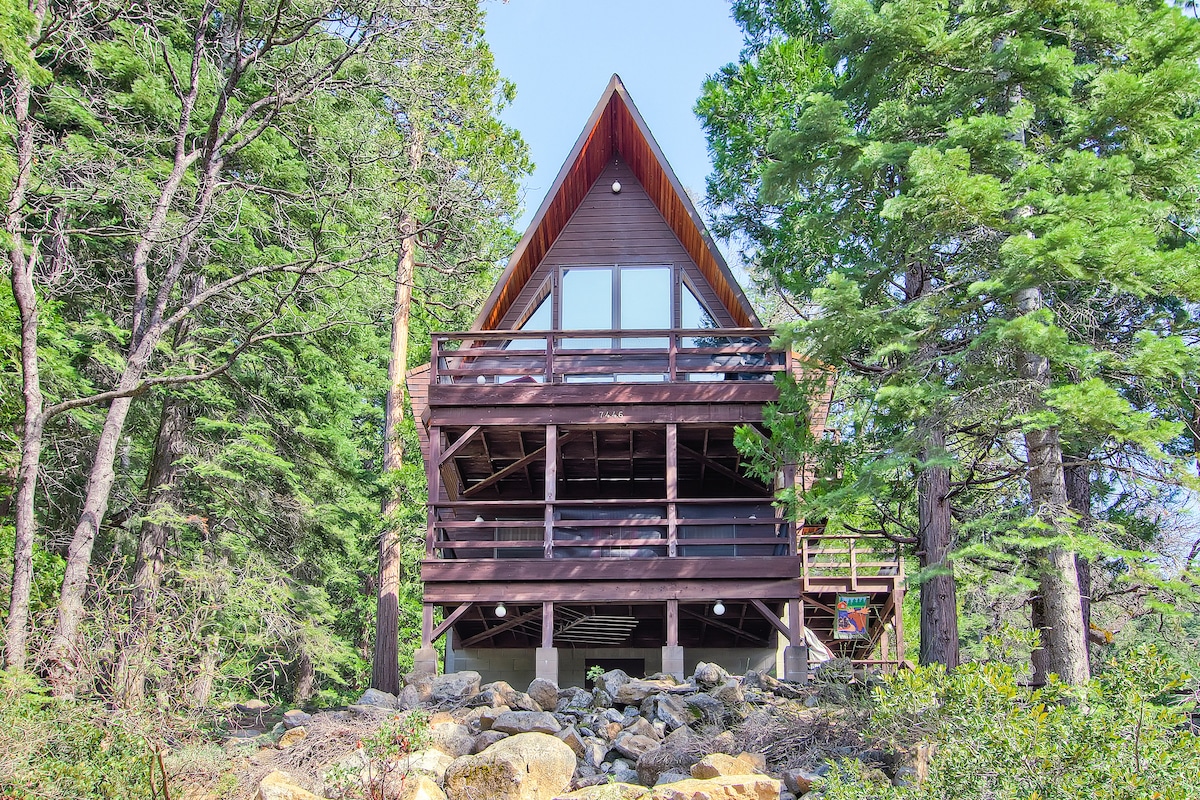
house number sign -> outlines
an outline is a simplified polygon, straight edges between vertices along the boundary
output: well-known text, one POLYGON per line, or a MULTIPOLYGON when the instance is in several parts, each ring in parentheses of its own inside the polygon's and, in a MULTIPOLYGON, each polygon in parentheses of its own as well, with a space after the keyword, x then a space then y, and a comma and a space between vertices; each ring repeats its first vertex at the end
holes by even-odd
POLYGON ((625 418, 625 413, 623 409, 599 409, 599 416, 602 418, 625 418))

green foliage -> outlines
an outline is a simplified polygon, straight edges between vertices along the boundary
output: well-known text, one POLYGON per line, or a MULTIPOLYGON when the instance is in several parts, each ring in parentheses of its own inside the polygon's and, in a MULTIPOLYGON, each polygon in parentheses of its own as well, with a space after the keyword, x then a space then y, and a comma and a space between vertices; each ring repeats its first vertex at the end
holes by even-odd
POLYGON ((1107 797, 1117 800, 1186 800, 1200 784, 1200 737, 1186 727, 1186 711, 1172 702, 1176 692, 1195 683, 1190 677, 1153 647, 1143 647, 1113 656, 1087 688, 1070 688, 1053 680, 1043 689, 1023 687, 1012 664, 1000 661, 965 665, 949 673, 939 666, 898 673, 877 691, 877 707, 872 722, 877 735, 894 747, 913 748, 922 743, 934 743, 928 779, 922 785, 897 788, 869 783, 851 771, 834 772, 823 791, 826 800, 925 798, 976 798, 1062 800, 1107 797))
POLYGON ((374 734, 362 740, 361 747, 366 757, 366 768, 361 770, 356 767, 334 770, 329 777, 330 787, 328 796, 344 800, 372 800, 378 797, 387 797, 402 791, 408 773, 397 768, 396 761, 405 755, 425 749, 429 744, 429 714, 422 711, 413 711, 388 718, 374 734))
MULTIPOLYGON (((152 759, 156 724, 151 720, 127 714, 113 715, 98 705, 51 699, 46 689, 24 674, 0 671, 0 749, 5 755, 0 761, 0 797, 11 800, 133 800, 152 797, 150 770, 158 767, 152 759)), ((155 775, 155 786, 162 784, 155 775)))

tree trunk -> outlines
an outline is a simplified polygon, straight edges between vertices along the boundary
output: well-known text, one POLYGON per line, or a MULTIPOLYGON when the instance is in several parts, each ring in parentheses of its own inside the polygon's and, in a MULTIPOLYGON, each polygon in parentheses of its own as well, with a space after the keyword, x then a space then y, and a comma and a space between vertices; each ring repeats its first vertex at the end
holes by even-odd
MULTIPOLYGON (((371 686, 393 694, 399 693, 399 601, 401 578, 402 535, 397 524, 404 500, 401 489, 397 488, 386 499, 383 506, 384 530, 380 538, 376 633, 371 686)), ((401 223, 402 247, 397 266, 392 324, 390 361, 388 370, 389 384, 385 406, 384 472, 389 474, 402 468, 404 453, 400 430, 404 411, 404 382, 406 373, 413 280, 415 272, 416 220, 407 214, 401 223)))
MULTIPOLYGON (((959 665, 960 657, 955 576, 948 557, 952 547, 953 536, 949 495, 950 487, 950 470, 943 466, 925 466, 917 480, 921 561, 922 570, 935 569, 937 574, 926 578, 920 585, 920 664, 925 665, 940 663, 950 669, 959 665)), ((926 446, 921 458, 926 461, 943 456, 945 448, 945 433, 943 425, 935 423, 928 426, 926 433, 926 446)))
POLYGON ((84 616, 84 597, 93 546, 106 512, 115 478, 115 458, 126 418, 133 398, 123 397, 112 401, 100 437, 95 457, 85 488, 85 500, 68 552, 59 600, 57 622, 50 644, 50 654, 45 677, 57 697, 73 696, 75 683, 77 635, 84 616))
MULTIPOLYGON (((918 433, 922 440, 921 459, 924 463, 917 477, 918 507, 918 545, 921 569, 937 573, 924 579, 920 586, 920 664, 940 663, 951 669, 960 664, 960 657, 955 576, 949 556, 953 543, 953 534, 950 501, 950 469, 928 462, 945 457, 945 416, 932 414, 919 424, 918 433)), ((914 302, 931 290, 931 277, 922 264, 914 264, 905 274, 906 302, 914 302)), ((938 356, 937 343, 927 339, 918 347, 917 364, 933 366, 938 356)))
POLYGON ((189 692, 193 707, 202 708, 207 707, 211 699, 217 669, 219 636, 214 633, 206 644, 200 660, 199 673, 189 692))
POLYGON ((315 688, 315 672, 313 662, 307 653, 301 651, 297 663, 297 675, 292 700, 295 705, 302 706, 308 703, 313 697, 315 688))
MULTIPOLYGON (((141 704, 145 695, 152 614, 165 565, 165 550, 173 526, 157 521, 147 520, 142 523, 133 577, 130 628, 122 644, 117 670, 117 700, 125 707, 131 708, 141 704)), ((164 402, 150 470, 148 476, 147 500, 152 518, 180 511, 181 493, 177 484, 179 476, 178 460, 184 451, 186 430, 190 420, 185 402, 169 396, 164 402)))
MULTIPOLYGON (((38 327, 37 297, 33 279, 36 251, 27 254, 24 233, 24 206, 32 173, 35 142, 33 121, 29 113, 32 85, 28 77, 17 76, 12 89, 12 112, 16 135, 16 171, 5 209, 4 227, 9 239, 8 257, 11 283, 21 322, 21 360, 24 415, 21 437, 21 458, 17 478, 14 530, 13 569, 9 611, 6 627, 3 666, 10 669, 24 669, 27 659, 27 641, 33 573, 32 555, 36 531, 35 498, 44 428, 44 401, 41 387, 37 347, 38 327)), ((45 3, 39 3, 36 12, 36 23, 30 41, 37 40, 46 11, 45 3)))
MULTIPOLYGON (((1080 528, 1086 533, 1091 526, 1091 504, 1090 499, 1091 483, 1090 466, 1082 456, 1069 459, 1071 465, 1064 467, 1064 475, 1069 507, 1078 516, 1080 528)), ((1090 663, 1091 647, 1091 639, 1089 633, 1091 629, 1091 562, 1077 553, 1075 557, 1080 594, 1085 653, 1090 663)))
MULTIPOLYGON (((1089 679, 1089 666, 1084 645, 1083 618, 1074 553, 1058 545, 1035 552, 1044 620, 1043 630, 1048 670, 1068 684, 1083 684, 1089 679)), ((1052 534, 1068 534, 1070 527, 1064 524, 1069 515, 1061 446, 1057 428, 1026 431, 1027 471, 1033 510, 1051 529, 1052 534)), ((1019 376, 1031 384, 1033 408, 1041 404, 1041 393, 1049 384, 1049 364, 1046 358, 1030 351, 1019 351, 1017 367, 1019 376)), ((1035 312, 1043 306, 1040 288, 1033 287, 1018 291, 1016 295, 1017 311, 1022 315, 1035 312)))

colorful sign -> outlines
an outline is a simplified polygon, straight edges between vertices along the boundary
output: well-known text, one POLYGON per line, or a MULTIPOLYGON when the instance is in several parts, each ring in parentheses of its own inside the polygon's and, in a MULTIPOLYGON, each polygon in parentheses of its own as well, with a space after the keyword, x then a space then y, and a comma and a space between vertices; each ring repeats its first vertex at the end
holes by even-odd
POLYGON ((834 634, 835 639, 851 639, 866 638, 868 634, 868 620, 870 601, 869 595, 859 595, 837 594, 835 627, 834 634))

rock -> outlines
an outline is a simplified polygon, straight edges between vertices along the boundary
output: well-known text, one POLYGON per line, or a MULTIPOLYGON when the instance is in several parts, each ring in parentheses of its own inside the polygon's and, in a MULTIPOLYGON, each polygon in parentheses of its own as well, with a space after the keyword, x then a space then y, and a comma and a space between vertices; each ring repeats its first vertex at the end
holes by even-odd
POLYGON ((479 693, 481 677, 478 672, 470 671, 463 671, 454 673, 444 674, 432 679, 430 690, 430 700, 435 703, 442 704, 458 704, 479 693))
POLYGON ((683 698, 683 702, 693 717, 705 724, 712 725, 720 724, 724 716, 724 706, 720 701, 707 694, 698 694, 683 698))
POLYGON ((608 671, 597 677, 594 681, 594 689, 605 693, 612 697, 616 695, 620 687, 628 683, 631 679, 629 675, 620 669, 617 669, 608 671))
POLYGON ((744 762, 757 772, 764 773, 767 771, 767 759, 763 754, 746 752, 741 752, 735 757, 739 760, 744 762))
POLYGON ((493 730, 489 730, 481 733, 475 737, 472 754, 478 754, 493 744, 503 739, 508 738, 509 734, 493 730))
POLYGON ((655 787, 645 800, 777 800, 781 790, 780 782, 767 776, 755 775, 739 775, 735 776, 725 776, 702 780, 690 779, 655 787))
POLYGON ((543 711, 545 709, 527 693, 514 690, 514 696, 511 705, 512 709, 530 711, 543 711))
POLYGON ((611 694, 606 691, 599 688, 595 688, 592 693, 593 697, 593 705, 597 708, 607 709, 611 707, 613 702, 613 698, 611 694))
POLYGON ((660 774, 654 784, 655 786, 673 783, 683 780, 687 780, 690 776, 686 773, 672 770, 660 774))
POLYGON ((294 783, 292 778, 287 772, 273 771, 263 778, 259 785, 256 800, 322 800, 319 796, 305 790, 294 783))
POLYGON ((561 713, 585 710, 592 707, 593 703, 592 694, 576 687, 559 690, 555 710, 561 713))
POLYGON ((447 800, 446 795, 442 790, 439 785, 426 775, 418 775, 406 779, 396 800, 447 800))
POLYGON ((608 747, 597 741, 593 740, 589 740, 584 743, 584 749, 581 757, 584 762, 596 769, 600 769, 605 760, 608 753, 608 747))
POLYGON ((372 774, 372 767, 368 756, 365 750, 360 748, 351 752, 332 764, 326 765, 322 776, 327 794, 332 790, 340 793, 335 795, 340 797, 348 794, 350 790, 357 790, 370 781, 372 774))
POLYGON ((451 722, 429 726, 430 746, 444 753, 452 758, 457 758, 471 753, 474 746, 474 739, 471 735, 467 726, 451 722))
POLYGON ((371 720, 375 720, 382 719, 390 715, 391 709, 374 705, 352 704, 347 706, 347 710, 353 717, 371 720))
POLYGON ((584 754, 584 743, 582 738, 577 731, 574 726, 568 726, 553 734, 555 737, 560 739, 570 747, 577 757, 582 758, 584 754))
POLYGON ((394 773, 410 773, 426 775, 441 784, 449 767, 455 759, 440 750, 434 749, 425 749, 400 757, 394 763, 394 773))
POLYGON ((718 665, 704 662, 699 662, 692 677, 697 686, 705 688, 710 688, 718 686, 726 682, 730 677, 729 673, 718 665))
POLYGON ((389 693, 374 688, 370 688, 357 700, 357 705, 364 706, 370 706, 388 709, 398 709, 399 705, 397 697, 389 693))
POLYGON ((277 741, 276 746, 280 749, 285 749, 294 745, 305 739, 308 734, 304 726, 299 726, 284 732, 277 741))
POLYGON ((624 731, 624 727, 621 722, 609 722, 599 728, 598 732, 608 741, 612 741, 624 731))
POLYGON ((557 733, 563 727, 550 712, 510 711, 501 714, 494 720, 491 727, 495 730, 511 734, 537 733, 550 734, 557 733))
POLYGON ((237 704, 235 708, 239 713, 259 716, 266 713, 270 710, 270 705, 262 700, 256 699, 250 699, 237 704))
POLYGON ((313 716, 299 709, 291 709, 283 714, 282 723, 286 729, 290 729, 300 727, 310 721, 313 716))
POLYGON ((403 688, 397 698, 398 707, 403 710, 412 710, 420 707, 423 703, 418 690, 415 686, 410 685, 403 688))
POLYGON ((494 690, 485 688, 479 693, 469 698, 465 701, 465 705, 472 708, 485 707, 489 707, 493 708, 502 706, 509 707, 502 695, 494 690))
POLYGON ((490 730, 500 715, 510 710, 507 706, 494 709, 486 709, 481 712, 478 718, 481 730, 490 730))
POLYGON ((633 784, 638 780, 638 775, 633 769, 626 765, 621 765, 615 765, 610 774, 611 774, 615 782, 633 784))
POLYGON ((740 683, 737 679, 729 679, 720 686, 710 692, 711 696, 726 706, 738 706, 745 702, 745 696, 740 683))
POLYGON ((746 761, 739 758, 720 753, 715 753, 704 757, 691 768, 690 772, 691 778, 702 779, 708 779, 725 776, 756 774, 757 770, 746 761))
POLYGON ((551 800, 567 789, 575 769, 576 759, 569 746, 552 736, 540 733, 521 733, 495 743, 479 754, 461 757, 450 765, 445 778, 445 791, 450 800, 551 800))
POLYGON ((655 680, 631 679, 626 683, 621 685, 613 695, 616 705, 634 705, 639 704, 648 696, 662 692, 666 692, 678 685, 665 679, 655 680))
POLYGON ((638 760, 643 754, 652 750, 658 746, 658 742, 647 736, 627 732, 620 735, 614 743, 615 749, 622 754, 634 761, 638 760))
POLYGON ((558 687, 553 683, 545 679, 537 678, 530 683, 527 689, 527 694, 540 706, 542 710, 551 710, 556 707, 558 700, 558 687))
POLYGON ((590 786, 566 794, 560 795, 554 800, 640 800, 648 795, 649 791, 646 787, 629 783, 608 783, 600 785, 590 786))
POLYGON ((793 769, 783 771, 783 781, 788 790, 798 795, 800 795, 810 791, 815 781, 819 780, 820 776, 813 772, 802 769, 793 769))
POLYGON ((643 716, 654 721, 661 721, 667 729, 673 731, 681 727, 686 726, 690 719, 690 715, 684 702, 678 698, 667 694, 660 694, 649 697, 643 701, 641 708, 643 716))
POLYGON ((641 716, 637 716, 629 723, 625 726, 624 730, 629 733, 644 736, 656 740, 660 739, 653 725, 641 716))

